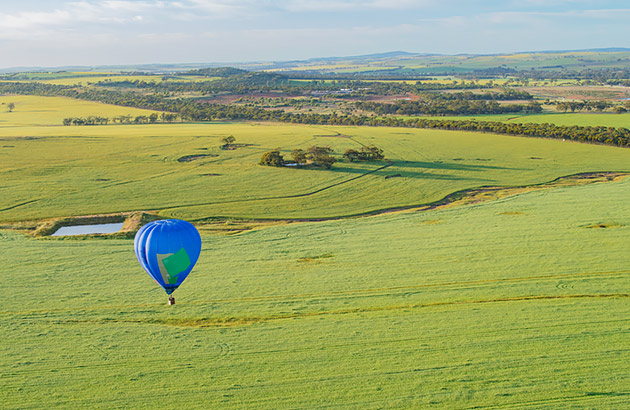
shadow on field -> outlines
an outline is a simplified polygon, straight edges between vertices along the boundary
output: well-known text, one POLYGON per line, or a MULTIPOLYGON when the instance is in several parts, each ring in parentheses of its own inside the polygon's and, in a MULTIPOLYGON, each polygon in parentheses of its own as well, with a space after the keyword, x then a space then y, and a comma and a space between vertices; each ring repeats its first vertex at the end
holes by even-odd
POLYGON ((392 175, 393 172, 401 177, 419 179, 429 179, 450 180, 473 181, 488 180, 472 177, 467 177, 460 175, 454 175, 424 172, 406 169, 402 167, 397 168, 395 173, 393 170, 383 169, 376 170, 371 172, 364 169, 351 168, 334 166, 332 168, 325 171, 330 172, 334 172, 352 174, 356 174, 360 176, 365 175, 380 176, 385 178, 392 175))
MULTIPOLYGON (((360 168, 354 168, 346 167, 339 163, 335 164, 331 169, 325 171, 340 172, 351 174, 368 174, 386 177, 391 175, 394 170, 386 168, 394 167, 403 177, 411 178, 424 179, 456 180, 479 181, 479 177, 468 177, 461 175, 443 174, 428 172, 423 172, 417 169, 472 172, 490 170, 526 170, 522 168, 515 168, 485 165, 436 162, 406 161, 395 161, 387 166, 371 171, 360 168)), ((485 182, 488 178, 482 178, 485 182)))
POLYGON ((395 166, 416 168, 439 169, 449 170, 468 171, 498 170, 527 170, 523 168, 504 167, 499 166, 455 163, 451 163, 439 161, 434 162, 412 161, 399 161, 394 163, 395 166))

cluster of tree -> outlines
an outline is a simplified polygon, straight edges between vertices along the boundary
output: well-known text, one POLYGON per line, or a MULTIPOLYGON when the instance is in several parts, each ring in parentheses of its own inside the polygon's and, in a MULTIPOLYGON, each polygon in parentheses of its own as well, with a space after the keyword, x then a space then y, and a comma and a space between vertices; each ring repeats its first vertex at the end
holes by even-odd
MULTIPOLYGON (((324 146, 312 146, 305 150, 301 149, 294 149, 291 154, 293 160, 292 164, 298 167, 306 165, 311 165, 330 169, 337 160, 331 155, 333 151, 330 147, 324 146)), ((280 167, 284 166, 288 163, 284 158, 279 149, 273 150, 263 154, 259 163, 261 165, 280 167)))
POLYGON ((600 100, 591 100, 589 101, 564 101, 555 103, 556 109, 558 111, 566 112, 570 110, 571 112, 582 111, 584 110, 589 111, 595 110, 596 111, 603 111, 613 106, 612 102, 600 100))
POLYGON ((394 72, 387 70, 365 71, 360 72, 340 73, 336 72, 324 73, 314 70, 302 70, 291 72, 291 79, 316 80, 349 80, 358 81, 373 80, 404 81, 414 80, 419 81, 428 81, 433 80, 433 77, 428 77, 424 74, 412 73, 394 72))
POLYGON ((136 80, 113 81, 109 79, 98 83, 95 85, 107 87, 149 89, 158 93, 173 93, 196 92, 204 94, 210 94, 222 92, 229 92, 237 94, 248 93, 259 91, 268 91, 276 89, 281 89, 292 88, 289 84, 289 78, 281 74, 261 72, 248 72, 240 69, 241 73, 231 75, 210 81, 174 81, 160 82, 136 80))
POLYGON ((189 76, 219 77, 228 77, 236 75, 249 73, 247 72, 249 71, 241 69, 232 67, 215 67, 211 68, 204 68, 192 70, 187 71, 178 73, 178 75, 189 76))
POLYGON ((176 121, 180 116, 174 113, 153 113, 148 116, 144 115, 137 116, 125 115, 116 116, 112 118, 96 116, 80 117, 70 117, 64 118, 62 122, 64 126, 69 126, 73 125, 77 126, 84 125, 106 125, 111 121, 112 123, 127 124, 142 124, 162 122, 168 122, 168 123, 176 121))
POLYGON ((486 91, 482 93, 474 93, 469 91, 452 93, 442 93, 438 94, 432 93, 424 93, 422 97, 425 98, 433 97, 434 99, 455 100, 470 100, 468 101, 479 100, 506 101, 513 100, 533 100, 533 95, 527 92, 512 88, 502 88, 500 92, 490 92, 486 91))
POLYGON ((68 126, 75 125, 77 126, 82 125, 105 125, 109 123, 110 119, 106 117, 94 116, 90 116, 85 118, 79 117, 70 117, 64 118, 62 122, 64 126, 68 126))
POLYGON ((495 101, 491 101, 445 100, 440 99, 436 100, 414 101, 400 100, 393 103, 359 102, 354 103, 355 107, 360 110, 372 112, 381 115, 462 115, 495 114, 523 112, 526 113, 535 113, 542 112, 542 106, 536 102, 531 102, 527 104, 500 104, 495 101))
POLYGON ((383 150, 377 147, 372 145, 363 147, 358 151, 353 149, 348 149, 344 152, 343 157, 347 159, 351 162, 360 161, 374 161, 383 160, 384 158, 383 150))
POLYGON ((497 67, 491 67, 480 69, 476 69, 469 73, 461 73, 457 74, 458 77, 468 79, 482 79, 503 78, 514 75, 517 71, 517 70, 504 66, 499 66, 497 67))

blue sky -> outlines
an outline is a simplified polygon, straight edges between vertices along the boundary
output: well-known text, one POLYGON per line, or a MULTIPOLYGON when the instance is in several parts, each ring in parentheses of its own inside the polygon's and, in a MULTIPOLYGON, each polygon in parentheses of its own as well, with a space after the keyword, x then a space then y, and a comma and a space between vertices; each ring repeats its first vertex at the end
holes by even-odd
POLYGON ((587 0, 337 0, 185 0, 169 1, 147 0, 93 0, 75 1, 53 0, 3 1, 0 10, 0 67, 126 64, 153 63, 261 61, 303 59, 314 57, 355 55, 391 51, 452 54, 463 53, 493 53, 540 50, 581 49, 607 47, 630 47, 630 1, 587 0))

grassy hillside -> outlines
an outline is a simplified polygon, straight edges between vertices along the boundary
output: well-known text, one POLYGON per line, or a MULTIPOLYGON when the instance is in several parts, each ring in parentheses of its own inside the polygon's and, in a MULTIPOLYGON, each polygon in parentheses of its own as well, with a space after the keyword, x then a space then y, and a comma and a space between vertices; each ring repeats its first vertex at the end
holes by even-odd
MULTIPOLYGON (((585 172, 630 170, 630 150, 603 146, 475 133, 389 128, 312 126, 283 124, 223 123, 86 126, 82 127, 42 126, 71 108, 51 109, 41 117, 29 112, 22 121, 17 108, 16 112, 0 114, 0 121, 15 121, 0 128, 0 176, 4 182, 0 189, 0 222, 72 215, 152 209, 160 211, 162 215, 197 220, 215 216, 257 218, 308 218, 358 214, 380 209, 434 202, 455 191, 487 185, 511 186, 546 182, 562 176, 585 172), (330 145, 339 156, 347 149, 370 144, 381 146, 390 162, 366 163, 339 162, 330 170, 272 168, 258 165, 261 154, 278 146, 288 158, 293 148, 306 148, 312 145, 330 145), (220 150, 221 138, 232 134, 241 146, 234 150, 220 150), (181 157, 198 156, 194 161, 180 162, 181 157), (27 121, 34 124, 14 126, 27 121)), ((98 108, 102 114, 125 108, 85 104, 84 109, 98 108)))
POLYGON ((466 207, 347 220, 282 226, 235 236, 204 236, 203 254, 195 270, 176 294, 177 305, 167 307, 165 295, 136 263, 131 240, 34 240, 15 233, 0 230, 0 263, 11 278, 4 283, 5 302, 0 309, 0 327, 5 342, 0 345, 1 400, 5 409, 66 409, 70 407, 100 409, 244 409, 512 408, 527 409, 620 409, 630 403, 630 351, 627 344, 629 271, 627 241, 630 230, 630 179, 618 182, 535 192, 466 207))
POLYGON ((519 70, 546 70, 557 71, 565 69, 570 70, 613 68, 619 68, 626 67, 630 58, 629 50, 609 51, 596 51, 571 51, 516 53, 485 55, 464 54, 460 55, 430 55, 406 53, 394 53, 381 55, 317 59, 302 61, 267 63, 263 68, 279 71, 298 71, 310 70, 319 72, 352 73, 388 71, 400 73, 429 74, 433 75, 443 73, 465 73, 492 68, 501 68, 519 70))

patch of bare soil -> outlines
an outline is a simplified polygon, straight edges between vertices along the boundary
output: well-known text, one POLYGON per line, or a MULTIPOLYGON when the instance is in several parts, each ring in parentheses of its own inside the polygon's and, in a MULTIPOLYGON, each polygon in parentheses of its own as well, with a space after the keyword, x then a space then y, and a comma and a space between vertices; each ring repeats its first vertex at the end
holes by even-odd
POLYGON ((543 98, 565 98, 575 100, 608 100, 615 101, 626 98, 630 98, 630 88, 618 86, 550 86, 546 87, 524 87, 522 91, 526 91, 535 96, 543 98))

